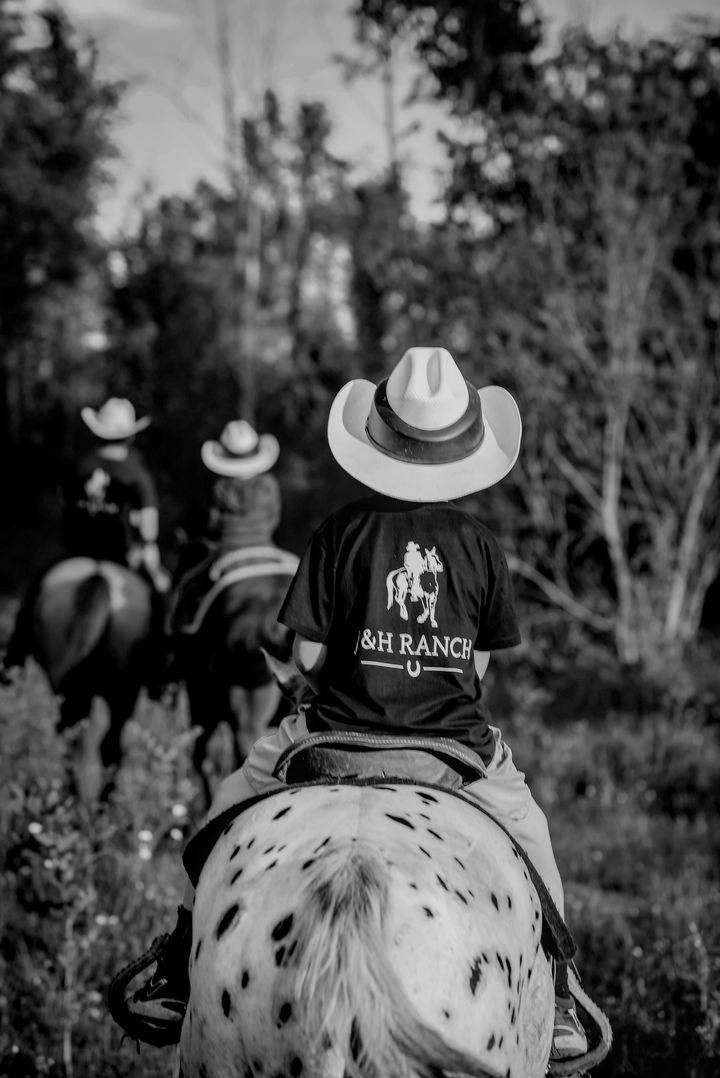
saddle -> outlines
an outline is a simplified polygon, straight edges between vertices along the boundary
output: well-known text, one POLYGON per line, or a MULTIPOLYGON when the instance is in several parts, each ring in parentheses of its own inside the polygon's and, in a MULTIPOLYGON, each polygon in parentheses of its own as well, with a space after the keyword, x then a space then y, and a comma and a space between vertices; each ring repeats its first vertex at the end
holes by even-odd
POLYGON ((543 916, 543 943, 550 956, 559 960, 571 960, 576 950, 574 941, 543 881, 525 851, 508 831, 470 795, 462 793, 462 786, 487 776, 486 768, 478 754, 451 739, 410 736, 375 735, 357 731, 308 734, 287 748, 280 757, 273 772, 274 776, 287 784, 300 785, 336 782, 378 784, 382 782, 396 782, 434 786, 458 796, 492 819, 505 833, 525 863, 540 900, 543 916))
POLYGON ((242 580, 277 575, 294 576, 300 559, 294 554, 271 545, 262 545, 242 548, 226 553, 213 562, 208 571, 206 561, 186 575, 206 573, 212 583, 200 600, 191 619, 184 623, 176 626, 174 620, 182 593, 182 582, 172 608, 168 615, 168 624, 184 635, 194 635, 199 631, 209 611, 220 594, 232 585, 242 580))
MULTIPOLYGON (((575 954, 576 945, 542 879, 525 851, 507 830, 470 795, 463 792, 462 786, 485 776, 486 768, 479 756, 451 739, 377 735, 354 731, 310 734, 283 751, 274 770, 274 776, 288 785, 305 786, 344 783, 354 785, 377 785, 388 782, 423 786, 444 791, 460 798, 491 819, 506 835, 525 864, 540 901, 543 918, 542 942, 548 955, 555 960, 570 961, 575 954)), ((225 811, 205 825, 189 842, 183 855, 184 864, 192 883, 196 884, 203 866, 218 838, 240 813, 279 790, 270 790, 225 811)))
POLYGON ((451 739, 398 735, 378 735, 357 731, 310 734, 287 748, 279 759, 272 774, 283 782, 291 785, 321 782, 344 782, 362 779, 388 782, 393 781, 435 785, 451 790, 459 790, 463 785, 485 777, 486 769, 479 755, 451 739))

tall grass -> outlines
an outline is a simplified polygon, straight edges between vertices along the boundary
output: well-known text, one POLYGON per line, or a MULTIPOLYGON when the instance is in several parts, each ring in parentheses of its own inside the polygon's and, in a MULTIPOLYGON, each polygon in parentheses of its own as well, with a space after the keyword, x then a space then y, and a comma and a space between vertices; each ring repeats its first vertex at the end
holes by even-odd
MULTIPOLYGON (((613 713, 552 721, 552 702, 531 676, 515 678, 499 722, 547 815, 567 892, 568 922, 580 946, 579 968, 586 989, 609 1015, 616 1035, 613 1053, 595 1072, 598 1078, 717 1078, 720 1072, 720 754, 718 729, 692 710, 681 716, 613 713)), ((105 1010, 105 991, 111 975, 172 924, 183 877, 178 852, 197 818, 196 788, 187 763, 187 719, 144 702, 125 732, 126 757, 112 804, 91 818, 69 794, 63 740, 54 733, 55 705, 38 673, 30 671, 18 686, 0 692, 0 1074, 20 1078, 164 1077, 173 1074, 174 1053, 124 1042, 105 1010)))

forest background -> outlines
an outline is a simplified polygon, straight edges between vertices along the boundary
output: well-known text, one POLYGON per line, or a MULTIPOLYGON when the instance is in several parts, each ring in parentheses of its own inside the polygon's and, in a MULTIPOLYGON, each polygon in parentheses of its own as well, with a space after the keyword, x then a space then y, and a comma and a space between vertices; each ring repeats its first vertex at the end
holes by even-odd
MULTIPOLYGON (((230 51, 217 50, 225 118, 225 181, 202 181, 190 196, 145 197, 135 226, 109 239, 97 233, 93 215, 114 154, 113 125, 126 88, 99 75, 96 50, 57 7, 38 14, 16 0, 0 0, 0 434, 5 492, 0 568, 4 636, 26 579, 56 553, 57 483, 84 443, 78 408, 119 394, 154 419, 141 444, 160 487, 164 554, 172 567, 179 537, 201 529, 208 486, 198 447, 238 415, 280 438, 284 516, 277 540, 298 552, 326 512, 361 491, 337 469, 324 443, 331 396, 351 376, 380 379, 412 343, 442 343, 476 384, 500 383, 516 394, 525 423, 521 459, 508 480, 466 504, 497 532, 508 554, 521 608, 524 645, 490 665, 489 701, 550 820, 587 988, 612 1017, 617 1045, 598 1075, 711 1078, 720 1066, 720 766, 717 649, 720 554, 720 23, 688 17, 668 36, 639 38, 569 27, 552 42, 535 7, 524 0, 359 0, 354 6, 355 52, 344 60, 349 78, 370 74, 385 88, 387 167, 361 184, 328 148, 332 122, 323 101, 282 103, 272 86, 244 113, 233 96, 230 51), (418 60, 414 96, 442 101, 452 121, 442 136, 448 167, 433 224, 413 215, 403 164, 404 133, 395 102, 394 57, 402 47, 418 60)), ((121 1047, 101 1004, 108 974, 159 929, 174 904, 175 848, 192 821, 194 791, 185 762, 183 717, 145 703, 132 726, 125 782, 103 820, 103 854, 63 784, 63 743, 53 735, 54 703, 33 671, 0 698, 3 756, 0 801, 3 900, 0 918, 0 1075, 164 1074, 165 1059, 152 1052, 139 1059, 121 1047)))

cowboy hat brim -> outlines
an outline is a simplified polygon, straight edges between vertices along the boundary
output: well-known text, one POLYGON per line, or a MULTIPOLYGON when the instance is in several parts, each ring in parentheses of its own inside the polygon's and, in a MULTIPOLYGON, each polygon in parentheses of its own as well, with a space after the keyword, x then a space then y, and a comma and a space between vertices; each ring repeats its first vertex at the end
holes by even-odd
POLYGON ((201 447, 201 460, 209 470, 218 475, 242 478, 250 478, 268 471, 278 459, 280 448, 278 440, 271 434, 259 435, 256 451, 246 457, 229 455, 218 440, 207 440, 201 447))
POLYGON ((134 421, 126 431, 122 432, 111 430, 99 420, 97 412, 88 406, 81 408, 81 418, 94 435, 102 439, 110 441, 127 439, 147 428, 152 421, 150 417, 144 417, 134 421))
POLYGON ((489 386, 479 390, 485 433, 482 444, 468 456, 458 461, 431 465, 398 459, 378 449, 367 437, 366 424, 376 389, 375 384, 363 379, 356 379, 346 384, 338 393, 331 407, 328 423, 328 442, 335 459, 346 472, 375 491, 401 500, 439 502, 462 497, 490 487, 507 475, 517 460, 521 438, 522 426, 518 406, 510 393, 501 387, 489 386))

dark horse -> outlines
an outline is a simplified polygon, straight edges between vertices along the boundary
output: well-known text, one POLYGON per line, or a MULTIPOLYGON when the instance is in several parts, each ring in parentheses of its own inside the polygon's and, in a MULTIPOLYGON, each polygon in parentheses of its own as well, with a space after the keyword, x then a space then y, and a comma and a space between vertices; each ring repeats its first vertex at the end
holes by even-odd
POLYGON ((121 735, 125 723, 132 716, 141 687, 147 679, 151 657, 151 590, 136 572, 114 563, 79 557, 61 561, 47 572, 40 583, 33 609, 31 652, 44 671, 54 692, 60 697, 59 731, 77 728, 72 762, 78 795, 89 805, 108 794, 121 759, 121 735))
POLYGON ((240 767, 256 740, 290 708, 270 667, 291 657, 291 633, 277 622, 277 615, 296 567, 298 558, 283 551, 265 548, 268 553, 260 559, 244 559, 241 550, 227 575, 218 582, 192 632, 184 633, 179 655, 181 672, 187 690, 192 724, 199 730, 193 749, 193 763, 202 781, 204 794, 209 804, 219 779, 229 768, 214 766, 208 758, 208 743, 220 724, 226 723, 232 734, 233 753, 232 768, 240 767))

